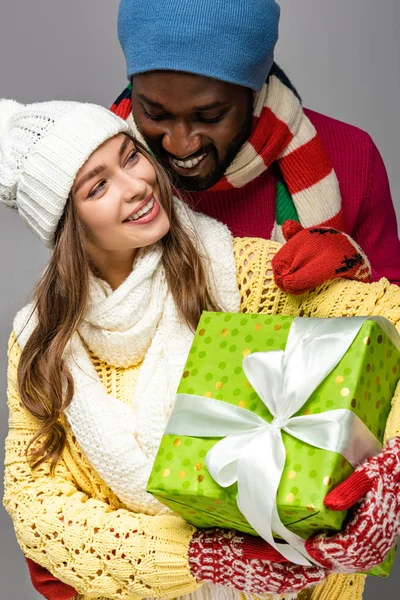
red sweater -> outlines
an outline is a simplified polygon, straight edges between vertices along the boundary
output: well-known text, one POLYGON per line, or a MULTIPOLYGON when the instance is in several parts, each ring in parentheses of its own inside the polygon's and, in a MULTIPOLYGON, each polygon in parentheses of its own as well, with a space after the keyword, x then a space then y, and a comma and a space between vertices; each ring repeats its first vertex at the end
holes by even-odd
MULTIPOLYGON (((378 150, 368 134, 357 128, 312 111, 304 109, 317 130, 331 159, 339 181, 342 198, 342 207, 347 233, 357 241, 369 258, 373 269, 374 281, 384 276, 394 283, 400 284, 400 244, 397 231, 397 223, 385 166, 378 150)), ((234 236, 270 238, 275 219, 275 199, 276 177, 272 168, 242 188, 225 191, 214 192, 208 191, 193 193, 188 201, 200 211, 207 214, 228 225, 234 236)))

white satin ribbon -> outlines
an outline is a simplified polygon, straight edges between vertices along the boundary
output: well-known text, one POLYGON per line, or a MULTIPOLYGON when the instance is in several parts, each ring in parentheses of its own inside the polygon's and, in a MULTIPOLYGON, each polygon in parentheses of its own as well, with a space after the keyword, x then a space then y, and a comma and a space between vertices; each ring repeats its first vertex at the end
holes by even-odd
POLYGON ((284 526, 278 514, 276 496, 285 463, 285 449, 280 432, 284 431, 295 438, 316 447, 341 454, 355 467, 369 456, 378 454, 382 446, 357 415, 346 409, 337 409, 314 415, 293 417, 305 403, 313 392, 343 357, 366 320, 372 320, 379 324, 400 351, 400 337, 393 325, 382 317, 327 319, 297 318, 292 323, 285 350, 255 353, 243 358, 243 369, 249 382, 272 414, 274 420, 270 423, 248 410, 214 399, 188 394, 178 394, 165 433, 197 437, 224 437, 207 453, 206 464, 213 479, 222 487, 228 487, 237 482, 238 486, 237 504, 239 509, 256 532, 291 562, 302 565, 309 565, 311 559, 305 549, 305 541, 284 526), (285 540, 286 544, 274 541, 273 532, 285 540))

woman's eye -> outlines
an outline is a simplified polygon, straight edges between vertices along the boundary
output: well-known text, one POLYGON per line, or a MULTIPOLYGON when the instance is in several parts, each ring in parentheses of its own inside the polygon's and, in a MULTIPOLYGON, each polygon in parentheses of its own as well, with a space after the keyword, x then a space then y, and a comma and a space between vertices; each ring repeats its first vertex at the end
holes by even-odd
POLYGON ((138 152, 136 149, 131 151, 126 160, 126 164, 132 163, 134 160, 135 162, 138 157, 138 152))
POLYGON ((89 192, 88 197, 89 198, 91 198, 99 194, 104 188, 106 184, 105 180, 101 181, 89 192))

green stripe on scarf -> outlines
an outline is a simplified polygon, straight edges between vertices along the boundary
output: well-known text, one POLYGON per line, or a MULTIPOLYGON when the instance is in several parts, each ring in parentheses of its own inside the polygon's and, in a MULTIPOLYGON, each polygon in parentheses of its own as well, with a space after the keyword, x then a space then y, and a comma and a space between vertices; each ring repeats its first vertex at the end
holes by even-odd
POLYGON ((276 220, 277 224, 281 226, 286 220, 294 220, 300 222, 299 216, 289 191, 286 185, 282 180, 278 180, 277 184, 276 193, 276 220))

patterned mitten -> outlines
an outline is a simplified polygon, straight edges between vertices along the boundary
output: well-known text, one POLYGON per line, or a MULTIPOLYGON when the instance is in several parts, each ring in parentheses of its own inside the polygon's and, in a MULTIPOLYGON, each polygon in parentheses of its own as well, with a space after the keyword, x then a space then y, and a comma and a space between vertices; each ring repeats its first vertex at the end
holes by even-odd
POLYGON ((43 596, 48 600, 70 600, 78 594, 72 587, 62 582, 51 574, 48 570, 42 567, 26 557, 32 583, 37 592, 43 596))
POLYGON ((381 563, 387 554, 395 545, 400 536, 400 438, 393 438, 378 456, 368 459, 344 482, 327 495, 324 505, 334 510, 346 510, 358 503, 352 518, 342 533, 331 536, 323 534, 312 537, 306 542, 306 547, 311 557, 326 568, 336 572, 350 573, 366 571, 381 563))
POLYGON ((280 594, 295 592, 317 584, 326 578, 330 573, 321 567, 305 567, 291 564, 266 542, 259 538, 229 530, 210 529, 197 531, 191 540, 189 552, 189 562, 192 573, 198 582, 209 582, 227 587, 235 588, 240 591, 256 594, 276 593, 280 594))
POLYGON ((291 294, 301 294, 327 281, 341 277, 367 282, 372 280, 371 268, 368 260, 359 246, 350 236, 333 228, 317 226, 305 229, 297 222, 288 220, 283 224, 282 230, 287 243, 277 252, 272 261, 275 282, 280 289, 291 294))

